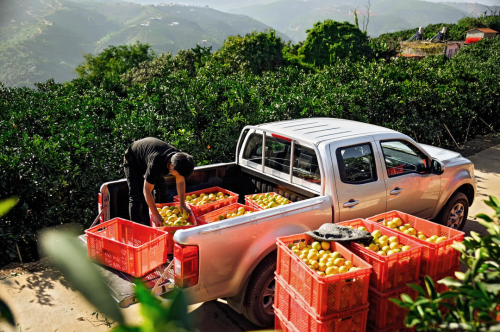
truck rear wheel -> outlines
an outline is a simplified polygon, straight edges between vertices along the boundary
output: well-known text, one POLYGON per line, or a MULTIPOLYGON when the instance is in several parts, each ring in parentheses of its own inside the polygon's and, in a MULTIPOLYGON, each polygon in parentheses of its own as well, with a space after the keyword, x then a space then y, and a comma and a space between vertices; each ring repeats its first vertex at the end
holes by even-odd
POLYGON ((461 231, 464 227, 468 217, 469 203, 467 196, 461 192, 455 192, 449 200, 447 204, 443 209, 439 219, 438 220, 439 223, 448 227, 453 228, 461 231))
POLYGON ((275 286, 274 274, 276 270, 276 255, 270 255, 263 260, 255 269, 247 289, 247 292, 245 297, 243 313, 246 318, 256 325, 263 327, 269 327, 274 325, 274 310, 273 306, 274 302, 275 286))

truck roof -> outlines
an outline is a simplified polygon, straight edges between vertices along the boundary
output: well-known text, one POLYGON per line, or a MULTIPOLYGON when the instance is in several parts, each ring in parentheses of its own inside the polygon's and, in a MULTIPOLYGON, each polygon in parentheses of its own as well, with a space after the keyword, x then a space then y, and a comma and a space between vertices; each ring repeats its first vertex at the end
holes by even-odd
POLYGON ((390 133, 396 131, 383 127, 356 121, 333 118, 306 118, 304 119, 291 120, 267 123, 259 125, 263 130, 268 129, 279 133, 287 137, 295 138, 309 142, 313 144, 318 144, 325 141, 334 141, 341 140, 346 137, 350 137, 378 133, 390 133))

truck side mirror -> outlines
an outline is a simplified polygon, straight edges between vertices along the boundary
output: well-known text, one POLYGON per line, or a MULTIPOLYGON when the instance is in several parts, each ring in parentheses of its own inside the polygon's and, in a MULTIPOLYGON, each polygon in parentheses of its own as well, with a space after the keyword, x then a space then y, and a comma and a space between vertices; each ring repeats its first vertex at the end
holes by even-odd
POLYGON ((445 166, 442 162, 436 159, 432 159, 431 166, 431 173, 440 175, 444 173, 446 167, 445 166))

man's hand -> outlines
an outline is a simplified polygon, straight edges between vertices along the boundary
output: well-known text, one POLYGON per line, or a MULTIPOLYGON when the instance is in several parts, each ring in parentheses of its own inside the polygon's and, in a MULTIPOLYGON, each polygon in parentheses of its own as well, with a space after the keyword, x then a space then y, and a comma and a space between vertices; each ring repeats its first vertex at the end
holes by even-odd
POLYGON ((183 212, 186 211, 190 216, 192 213, 192 211, 185 205, 187 204, 180 204, 181 211, 183 212))
POLYGON ((160 215, 158 214, 160 213, 153 213, 152 215, 153 219, 153 223, 157 226, 155 227, 160 227, 164 224, 162 224, 163 221, 160 215))

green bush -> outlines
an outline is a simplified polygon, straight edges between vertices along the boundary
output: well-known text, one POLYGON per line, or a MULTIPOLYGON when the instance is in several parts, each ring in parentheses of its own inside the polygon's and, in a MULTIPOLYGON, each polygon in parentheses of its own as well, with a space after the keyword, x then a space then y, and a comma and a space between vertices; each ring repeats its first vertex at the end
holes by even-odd
POLYGON ((231 36, 226 39, 220 49, 214 53, 211 64, 223 64, 231 73, 240 71, 259 75, 263 72, 273 70, 283 64, 283 52, 284 42, 277 36, 275 31, 271 29, 269 32, 263 32, 259 33, 254 31, 244 36, 231 36))
POLYGON ((234 160, 235 147, 240 131, 245 125, 308 117, 335 117, 371 123, 401 131, 420 142, 446 147, 454 143, 444 127, 446 123, 456 141, 462 142, 468 137, 491 132, 482 119, 498 131, 500 124, 497 102, 500 98, 500 38, 470 45, 451 60, 442 56, 430 57, 418 62, 401 59, 391 62, 339 60, 321 70, 306 71, 299 66, 276 67, 257 76, 245 70, 230 73, 224 63, 209 62, 198 68, 195 76, 189 76, 186 70, 177 70, 171 56, 164 55, 148 64, 143 63, 130 71, 129 87, 116 77, 85 77, 63 84, 55 84, 51 81, 37 85, 37 89, 0 87, 0 187, 3 197, 18 195, 21 202, 7 215, 0 219, 0 265, 17 258, 15 242, 20 246, 22 257, 29 258, 29 245, 34 243, 37 231, 44 227, 74 221, 88 227, 96 215, 96 199, 101 183, 125 177, 122 168, 123 153, 132 141, 148 136, 154 136, 172 143, 195 157, 198 165, 234 160))
POLYGON ((343 59, 348 58, 352 60, 357 60, 361 58, 372 59, 372 51, 368 44, 368 39, 365 33, 361 32, 357 26, 347 22, 340 22, 329 20, 323 22, 317 22, 312 29, 306 30, 308 35, 304 43, 298 50, 298 54, 304 56, 304 61, 321 68, 334 63, 339 59, 343 59))
POLYGON ((74 69, 79 77, 99 77, 116 78, 133 68, 137 67, 141 62, 150 61, 154 58, 154 53, 149 45, 138 42, 136 44, 130 45, 110 46, 104 49, 102 52, 95 56, 91 54, 84 54, 85 61, 74 69))

